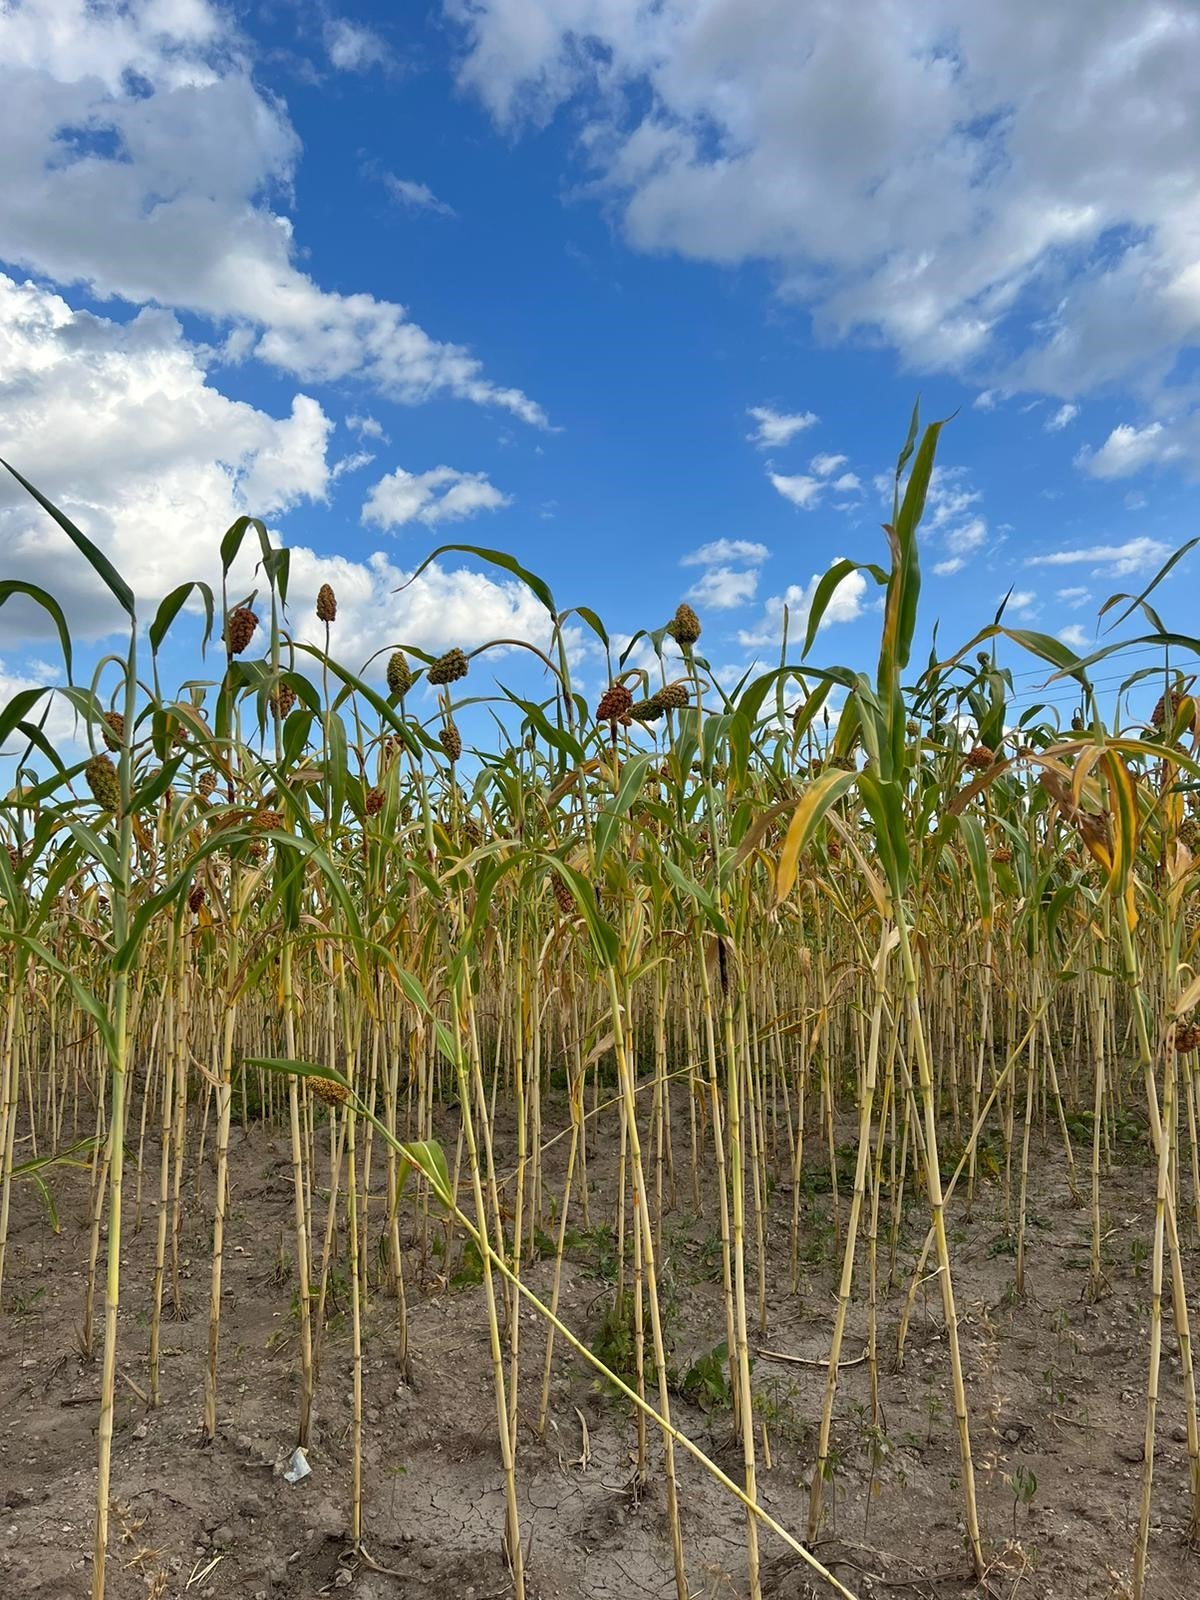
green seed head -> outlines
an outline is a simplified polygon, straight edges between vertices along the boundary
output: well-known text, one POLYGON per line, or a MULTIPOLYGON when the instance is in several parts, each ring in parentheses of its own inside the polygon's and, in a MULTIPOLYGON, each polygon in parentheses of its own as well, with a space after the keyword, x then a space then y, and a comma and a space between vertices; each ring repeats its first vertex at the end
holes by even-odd
POLYGON ((120 784, 118 774, 110 757, 104 754, 97 754, 90 759, 85 768, 85 779, 96 803, 104 810, 116 813, 120 806, 120 784))
POLYGON ((401 698, 407 693, 413 682, 413 674, 402 651, 394 651, 388 660, 386 675, 389 692, 401 698))

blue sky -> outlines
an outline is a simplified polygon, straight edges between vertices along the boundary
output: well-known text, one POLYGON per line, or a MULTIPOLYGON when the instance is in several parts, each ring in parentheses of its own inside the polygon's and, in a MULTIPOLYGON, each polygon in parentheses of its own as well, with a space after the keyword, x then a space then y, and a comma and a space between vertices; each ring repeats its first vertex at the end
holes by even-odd
MULTIPOLYGON (((708 659, 724 674, 776 658, 783 601, 799 629, 815 578, 838 556, 882 561, 886 477, 919 391, 925 418, 958 413, 946 432, 924 546, 924 621, 951 647, 985 623, 1011 587, 1011 620, 1085 645, 1106 595, 1139 586, 1196 527, 1200 435, 1195 352, 1200 332, 1200 23, 1191 4, 1098 0, 1084 40, 1068 7, 1051 16, 1028 0, 980 16, 949 3, 718 0, 647 7, 620 0, 461 0, 393 7, 13 0, 0 6, 0 141, 11 157, 0 213, 0 451, 70 512, 125 570, 145 609, 182 578, 211 577, 219 533, 245 509, 296 548, 294 614, 303 633, 318 583, 332 580, 342 606, 335 643, 352 665, 395 644, 432 649, 542 631, 537 606, 492 575, 453 557, 401 595, 391 594, 432 546, 452 539, 507 549, 550 580, 560 604, 590 603, 618 635, 661 624, 687 593, 703 614, 708 659)), ((15 493, 0 488, 0 570, 59 592, 89 653, 103 650, 110 615, 84 573, 15 493)), ((814 657, 868 665, 878 632, 873 590, 851 581, 838 596, 814 657)), ((54 675, 31 611, 14 602, 0 611, 0 693, 54 675)), ((1188 630, 1192 573, 1184 562, 1160 594, 1163 617, 1188 630)), ((577 670, 592 691, 605 667, 581 636, 577 670)), ((169 667, 193 665, 182 639, 169 667)))

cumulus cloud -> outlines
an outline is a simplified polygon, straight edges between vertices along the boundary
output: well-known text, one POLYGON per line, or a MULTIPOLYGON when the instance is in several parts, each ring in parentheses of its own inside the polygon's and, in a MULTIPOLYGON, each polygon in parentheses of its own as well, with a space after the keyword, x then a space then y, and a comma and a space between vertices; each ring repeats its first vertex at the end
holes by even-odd
POLYGON ((748 407, 748 413, 755 421, 756 429, 747 437, 761 449, 777 448, 786 445, 799 433, 815 425, 819 420, 816 414, 810 411, 799 413, 781 413, 765 406, 748 407))
MULTIPOLYGON (((738 641, 744 648, 755 649, 778 644, 783 636, 785 609, 790 635, 794 638, 805 629, 820 579, 820 574, 812 576, 807 585, 790 585, 783 594, 770 597, 765 603, 762 613, 756 624, 738 633, 738 641)), ((868 582, 861 572, 851 571, 837 585, 822 617, 821 628, 855 620, 863 613, 868 582)))
POLYGON ((813 457, 810 463, 811 470, 819 477, 826 477, 833 473, 846 464, 848 459, 845 455, 837 454, 822 453, 813 457))
POLYGON ((1166 543, 1143 536, 1115 545, 1093 545, 1048 552, 1026 558, 1026 566, 1057 566, 1089 564, 1114 576, 1127 575, 1162 563, 1170 552, 1166 543))
POLYGON ((1084 650, 1088 642, 1088 637, 1085 629, 1079 624, 1070 624, 1059 631, 1058 638, 1064 643, 1077 652, 1084 650))
POLYGON ((791 503, 801 509, 808 510, 815 508, 827 486, 821 479, 808 475, 784 475, 769 472, 770 482, 781 495, 791 503))
MULTIPOLYGON (((227 525, 245 511, 273 519, 303 501, 323 501, 331 476, 327 449, 334 425, 315 399, 298 393, 283 416, 226 397, 210 384, 200 352, 186 341, 173 315, 150 309, 124 324, 72 309, 60 295, 0 274, 0 452, 101 546, 142 599, 156 599, 184 580, 211 575, 217 542, 227 525)), ((6 474, 0 486, 0 539, 5 577, 19 577, 48 588, 65 604, 75 626, 95 637, 115 622, 113 607, 67 539, 6 474)), ((43 624, 23 602, 11 601, 0 613, 0 638, 43 624)))
POLYGON ((1069 586, 1056 591, 1056 598, 1074 608, 1078 608, 1087 602, 1091 597, 1091 592, 1084 586, 1069 586))
POLYGON ((759 575, 756 569, 739 570, 721 566, 708 569, 688 591, 687 599, 695 604, 712 609, 733 609, 753 599, 756 593, 759 575))
POLYGON ((568 100, 579 102, 584 154, 634 246, 724 264, 761 260, 774 267, 781 290, 810 308, 820 332, 881 334, 914 367, 981 371, 986 399, 1021 388, 1071 401, 1106 382, 1163 384, 1182 349, 1200 339, 1200 169, 1195 87, 1200 78, 1200 17, 1192 0, 1103 0, 1080 29, 1076 8, 1021 0, 999 7, 934 0, 865 0, 857 6, 797 5, 794 0, 710 0, 706 5, 645 6, 622 0, 444 0, 464 42, 460 79, 508 129, 541 122, 568 100))
POLYGON ((444 465, 421 473, 410 473, 400 467, 376 483, 369 492, 362 513, 362 521, 389 530, 415 520, 430 527, 446 522, 462 520, 486 510, 495 510, 510 503, 509 498, 494 486, 483 473, 466 473, 444 465))
MULTIPOLYGON (((127 5, 93 5, 84 0, 25 1, 0 8, 0 147, 4 150, 5 180, 0 189, 0 233, 5 261, 62 285, 85 284, 95 297, 193 312, 226 331, 230 359, 252 355, 304 382, 358 378, 398 402, 417 403, 438 392, 502 408, 531 423, 545 424, 542 408, 517 389, 495 385, 465 348, 432 338, 396 303, 365 293, 327 291, 299 267, 294 223, 271 202, 290 193, 301 149, 283 103, 255 85, 248 44, 235 33, 228 13, 206 0, 131 0, 127 5)), ((364 59, 363 29, 335 34, 346 64, 364 59)))
POLYGON ((1078 454, 1077 461, 1090 475, 1102 479, 1113 479, 1128 476, 1150 465, 1175 460, 1183 453, 1183 446, 1161 422, 1153 422, 1139 429, 1129 424, 1119 425, 1112 430, 1103 445, 1094 452, 1085 448, 1078 454))
POLYGON ((752 601, 757 592, 759 569, 770 553, 766 545, 743 539, 722 538, 708 543, 682 557, 681 566, 702 566, 706 569, 689 590, 686 599, 708 609, 732 609, 752 601))
POLYGON ((686 566, 708 566, 722 563, 741 562, 753 565, 761 565, 770 555, 767 545, 747 540, 722 538, 708 543, 682 557, 680 564, 686 566))

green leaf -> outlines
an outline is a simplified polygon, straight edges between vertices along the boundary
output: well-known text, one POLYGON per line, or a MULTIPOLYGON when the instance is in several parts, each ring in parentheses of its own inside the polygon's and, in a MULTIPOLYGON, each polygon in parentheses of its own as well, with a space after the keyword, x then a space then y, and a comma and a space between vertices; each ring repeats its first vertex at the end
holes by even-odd
POLYGON ((1144 603, 1153 591, 1179 561, 1200 543, 1200 537, 1194 537, 1186 542, 1176 550, 1160 568, 1148 585, 1135 598, 1124 595, 1116 595, 1109 597, 1099 609, 1098 616, 1102 617, 1122 599, 1130 599, 1130 603, 1122 613, 1109 626, 1105 631, 1110 632, 1118 626, 1136 609, 1144 603))
POLYGON ((49 687, 39 687, 17 691, 0 712, 0 746, 2 746, 12 732, 27 716, 40 699, 50 693, 49 687))
POLYGON ((20 594, 32 600, 49 614, 56 626, 63 655, 67 682, 71 683, 72 663, 72 647, 70 635, 62 608, 52 595, 35 585, 14 579, 0 580, 0 608, 13 594, 20 594))
POLYGON ((547 584, 539 577, 518 563, 515 558, 505 552, 463 543, 447 543, 432 551, 417 567, 410 578, 392 592, 401 592, 410 585, 442 554, 453 551, 468 554, 508 572, 519 579, 541 602, 553 618, 557 613, 553 596, 547 584))
POLYGON ((647 769, 657 758, 655 752, 646 752, 628 761, 624 767, 616 796, 602 808, 596 821, 595 836, 595 866, 599 869, 616 836, 618 824, 643 788, 647 769))
MULTIPOLYGON (((435 1194, 448 1209, 454 1209, 454 1199, 450 1175, 444 1151, 440 1143, 435 1140, 405 1142, 399 1147, 401 1155, 426 1178, 435 1194)), ((402 1187, 405 1174, 402 1169, 400 1180, 402 1187)))
POLYGON ((272 549, 265 526, 259 519, 248 516, 241 516, 233 523, 222 538, 220 549, 223 576, 227 576, 239 552, 247 532, 252 529, 257 533, 264 559, 270 556, 272 549))
POLYGON ((207 584, 197 581, 190 581, 180 585, 163 599, 148 630, 152 652, 157 654, 171 625, 194 588, 199 592, 204 603, 206 623, 201 645, 202 655, 206 649, 212 634, 214 618, 214 601, 211 589, 207 584))
POLYGON ((777 903, 787 898, 795 883, 799 856, 828 810, 859 778, 858 772, 826 771, 808 785, 795 805, 776 871, 775 895, 777 903))
POLYGON ((9 463, 0 458, 0 463, 56 522, 88 562, 92 569, 110 591, 131 620, 135 620, 135 599, 132 591, 103 552, 9 463))

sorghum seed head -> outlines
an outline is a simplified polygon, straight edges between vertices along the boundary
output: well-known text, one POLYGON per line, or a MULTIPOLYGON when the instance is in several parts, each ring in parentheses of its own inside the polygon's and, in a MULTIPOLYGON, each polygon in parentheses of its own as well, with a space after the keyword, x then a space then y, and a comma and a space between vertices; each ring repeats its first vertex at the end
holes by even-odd
POLYGON ((102 809, 116 813, 120 805, 120 784, 116 768, 110 758, 104 754, 96 754, 88 761, 85 768, 85 779, 96 802, 102 809))
POLYGON ((280 720, 285 720, 295 705, 297 697, 295 692, 287 682, 281 682, 276 689, 270 696, 270 703, 273 711, 280 720))
POLYGON ((231 655, 239 655, 248 647, 258 624, 258 618, 249 607, 239 606, 228 614, 226 629, 226 641, 231 655))
POLYGON ((447 719, 439 733, 439 741, 444 752, 451 763, 455 763, 460 758, 462 751, 462 743, 461 736, 453 720, 447 719))
POLYGON ((1170 720, 1173 722, 1184 697, 1176 691, 1171 690, 1169 696, 1160 696, 1153 709, 1151 716, 1151 722, 1154 727, 1161 728, 1167 719, 1167 706, 1169 700, 1170 712, 1170 720))
POLYGON ((995 757, 994 751, 985 745, 976 744, 967 755, 966 762, 969 767, 978 770, 983 770, 988 768, 993 764, 995 757))
POLYGON ((206 891, 203 885, 194 883, 188 893, 187 902, 190 911, 194 914, 198 912, 205 900, 206 891))
POLYGON ((318 591, 315 608, 317 618, 324 623, 329 624, 336 620, 337 604, 335 593, 330 584, 326 582, 321 585, 318 591))
POLYGON ((102 720, 104 726, 102 730, 103 741, 110 751, 115 751, 119 749, 123 741, 124 733, 124 717, 119 713, 112 710, 103 715, 102 720))
POLYGON ((603 693, 597 706, 596 717, 599 722, 616 722, 628 716, 633 703, 633 696, 625 685, 615 682, 603 693))
POLYGON ((564 915, 572 915, 576 908, 574 895, 568 885, 557 872, 551 872, 551 881, 554 898, 560 911, 564 915))
POLYGON ((997 864, 1007 864, 1011 862, 1012 858, 1012 853, 1010 849, 1006 847, 999 847, 993 853, 993 861, 997 864))
POLYGON ((207 798, 215 792, 218 782, 216 774, 209 769, 200 774, 197 787, 199 792, 203 797, 207 798))
POLYGON ((630 708, 628 714, 632 720, 644 724, 652 723, 660 719, 663 714, 663 708, 656 698, 652 697, 634 703, 630 708))
POLYGON ((369 816, 375 816, 382 810, 385 802, 384 791, 378 788, 370 788, 366 794, 364 804, 365 813, 369 816))
POLYGON ((1188 1053, 1200 1047, 1200 1024, 1176 1024, 1174 1031, 1174 1041, 1176 1050, 1181 1053, 1188 1053))
POLYGON ((1194 817, 1186 817, 1179 826, 1178 834, 1181 841, 1193 855, 1200 854, 1200 822, 1194 817))
POLYGON ((389 659, 386 671, 386 680, 390 692, 400 697, 405 696, 413 681, 413 674, 402 651, 394 651, 389 659))
POLYGON ((468 675, 469 663, 463 651, 458 648, 453 648, 435 660, 429 668, 427 674, 428 683, 435 685, 445 685, 459 680, 468 675))
POLYGON ((684 709, 690 702, 690 695, 689 686, 684 682, 679 681, 665 685, 659 689, 653 698, 664 710, 671 709, 684 709))
POLYGON ((346 1103, 350 1098, 350 1092, 346 1086, 337 1081, 308 1075, 307 1081, 311 1091, 316 1099, 331 1107, 346 1103))
POLYGON ((697 615, 693 608, 685 602, 681 602, 677 608, 673 619, 667 626, 667 632, 680 646, 689 647, 697 641, 701 635, 701 625, 697 615))
POLYGON ((261 809, 255 813, 251 820, 251 826, 254 831, 259 832, 275 831, 283 828, 285 821, 285 816, 281 811, 269 809, 261 809))

